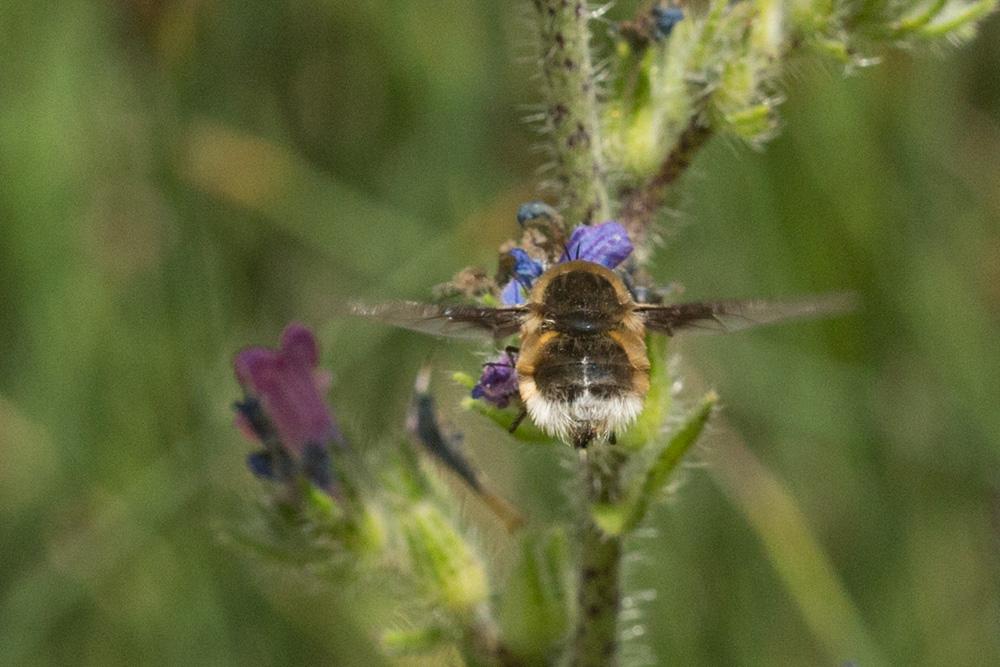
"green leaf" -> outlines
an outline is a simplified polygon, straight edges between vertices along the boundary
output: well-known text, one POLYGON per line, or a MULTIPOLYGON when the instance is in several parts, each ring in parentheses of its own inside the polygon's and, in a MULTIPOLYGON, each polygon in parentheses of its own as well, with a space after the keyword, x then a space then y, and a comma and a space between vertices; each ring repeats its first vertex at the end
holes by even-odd
POLYGON ((658 438, 671 405, 671 380, 668 367, 668 338, 660 336, 649 336, 646 341, 650 363, 650 388, 645 399, 644 408, 635 425, 619 437, 619 444, 631 450, 639 450, 658 438))
POLYGON ((631 504, 613 503, 598 503, 593 506, 591 510, 594 523, 607 535, 621 535, 625 528, 630 518, 631 508, 631 504))
POLYGON ((458 531, 453 523, 432 503, 423 502, 414 506, 400 521, 400 525, 414 575, 427 593, 435 599, 445 608, 458 615, 468 614, 485 601, 488 594, 487 576, 482 562, 469 543, 458 531))
POLYGON ((940 13, 947 3, 947 0, 933 0, 932 2, 918 6, 899 20, 894 27, 895 36, 900 37, 904 36, 909 33, 919 30, 925 26, 940 13))
POLYGON ((387 654, 395 657, 419 655, 434 651, 453 639, 452 634, 444 627, 437 625, 433 625, 425 627, 403 630, 389 630, 384 633, 381 640, 384 649, 387 654))
POLYGON ((324 491, 310 484, 305 487, 305 496, 308 510, 312 513, 317 520, 333 521, 340 520, 344 517, 344 511, 336 501, 324 491))
POLYGON ((532 534, 522 540, 520 557, 504 589, 499 611, 499 619, 505 643, 516 656, 529 664, 550 664, 558 644, 568 630, 571 593, 570 573, 567 539, 562 529, 554 529, 542 535, 532 534))
POLYGON ((345 543, 355 555, 361 558, 370 557, 373 561, 384 552, 388 543, 388 536, 385 518, 378 507, 371 506, 364 506, 353 519, 348 533, 345 537, 345 543))
POLYGON ((724 115, 724 121, 728 130, 746 140, 753 140, 761 138, 767 138, 774 130, 776 122, 771 104, 759 104, 724 115))
POLYGON ((652 500, 656 498, 665 487, 676 467, 698 439, 719 398, 714 392, 709 392, 697 407, 689 413, 681 427, 674 432, 652 460, 641 478, 641 483, 626 498, 624 502, 611 506, 599 505, 592 508, 594 521, 607 533, 613 535, 622 535, 635 528, 644 517, 652 500))
MULTIPOLYGON (((483 415, 509 432, 510 428, 518 414, 516 410, 496 408, 480 400, 467 397, 461 401, 462 408, 483 415)), ((511 435, 516 439, 524 442, 539 443, 553 443, 554 439, 543 432, 526 418, 511 435)))
POLYGON ((464 372, 454 372, 451 379, 457 384, 469 390, 472 390, 476 384, 475 378, 469 374, 464 372))
POLYGON ((974 31, 975 23, 997 9, 997 0, 981 0, 970 4, 954 2, 947 3, 943 11, 939 12, 928 24, 917 31, 921 36, 934 38, 952 35, 962 36, 962 31, 974 31))

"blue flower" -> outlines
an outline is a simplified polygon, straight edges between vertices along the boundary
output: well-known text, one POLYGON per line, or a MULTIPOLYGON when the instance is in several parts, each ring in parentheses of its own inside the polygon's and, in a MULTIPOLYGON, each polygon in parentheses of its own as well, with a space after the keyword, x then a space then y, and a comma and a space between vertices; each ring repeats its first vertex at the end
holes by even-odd
POLYGON ((583 260, 603 265, 610 269, 614 269, 630 255, 633 249, 626 230, 623 226, 613 220, 596 225, 577 227, 572 234, 560 262, 575 260, 583 260))
POLYGON ((507 306, 520 305, 526 302, 527 291, 516 279, 512 279, 502 290, 500 298, 502 304, 507 306))
POLYGON ((473 389, 471 394, 473 398, 482 399, 500 408, 504 408, 508 406, 512 397, 518 393, 518 384, 514 357, 509 351, 505 351, 497 358, 485 364, 479 381, 473 389))
POLYGON ((532 258, 522 248, 513 248, 509 253, 515 262, 513 270, 513 278, 504 288, 501 294, 501 302, 505 305, 518 305, 524 303, 528 292, 534 282, 544 271, 542 264, 532 258))
POLYGON ((664 39, 670 36, 673 29, 684 17, 684 13, 682 9, 678 7, 662 7, 658 6, 653 8, 652 13, 654 24, 654 37, 657 39, 664 39))
POLYGON ((529 221, 544 217, 553 220, 561 219, 558 213, 551 205, 544 202, 538 201, 533 201, 521 205, 517 214, 517 222, 523 226, 529 221))
MULTIPOLYGON (((600 264, 610 269, 614 269, 632 253, 633 248, 625 228, 614 220, 591 226, 581 225, 574 230, 558 263, 574 260, 584 260, 600 264)), ((503 305, 519 305, 525 303, 528 294, 535 281, 544 271, 543 265, 532 258, 522 248, 513 248, 509 254, 516 260, 513 272, 514 278, 504 286, 500 298, 503 305)))

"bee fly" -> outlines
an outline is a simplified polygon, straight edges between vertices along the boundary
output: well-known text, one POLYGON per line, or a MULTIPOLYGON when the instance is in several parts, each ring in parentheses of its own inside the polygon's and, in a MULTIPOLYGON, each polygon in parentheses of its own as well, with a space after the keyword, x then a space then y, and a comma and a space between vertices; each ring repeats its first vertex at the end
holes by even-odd
POLYGON ((581 449, 596 439, 614 442, 615 434, 630 425, 640 415, 650 382, 650 365, 644 336, 649 331, 672 335, 686 332, 705 331, 726 332, 788 319, 820 316, 845 311, 850 307, 850 297, 836 295, 794 302, 724 301, 665 305, 637 302, 621 276, 602 265, 576 259, 554 265, 537 278, 524 305, 497 307, 470 305, 439 305, 399 302, 370 306, 355 303, 351 312, 397 326, 436 335, 463 337, 491 337, 497 341, 518 333, 521 341, 515 364, 519 393, 525 407, 514 427, 526 413, 541 430, 581 449))

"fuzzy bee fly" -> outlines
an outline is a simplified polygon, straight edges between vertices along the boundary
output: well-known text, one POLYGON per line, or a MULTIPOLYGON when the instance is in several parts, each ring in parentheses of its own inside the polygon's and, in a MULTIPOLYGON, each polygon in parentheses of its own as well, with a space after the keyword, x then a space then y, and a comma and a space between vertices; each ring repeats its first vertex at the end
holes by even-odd
POLYGON ((743 301, 696 302, 667 305, 637 302, 621 275, 600 264, 580 259, 552 265, 534 282, 524 304, 502 307, 470 305, 435 305, 410 302, 397 302, 371 306, 354 304, 353 313, 409 329, 444 336, 493 338, 498 341, 518 333, 521 343, 516 359, 517 388, 526 413, 540 429, 580 449, 592 441, 610 439, 634 422, 641 411, 649 388, 650 365, 645 340, 647 331, 669 335, 702 331, 727 332, 788 319, 830 315, 850 308, 850 297, 839 295, 785 302, 743 301))

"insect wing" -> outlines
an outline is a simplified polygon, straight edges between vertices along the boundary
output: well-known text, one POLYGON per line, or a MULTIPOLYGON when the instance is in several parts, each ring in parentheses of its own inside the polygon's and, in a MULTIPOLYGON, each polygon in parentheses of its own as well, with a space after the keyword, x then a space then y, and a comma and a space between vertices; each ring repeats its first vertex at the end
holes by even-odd
POLYGON ((672 335, 683 333, 727 333, 790 320, 826 317, 845 313, 854 309, 855 301, 852 294, 832 294, 789 301, 740 300, 661 305, 639 304, 635 309, 644 318, 647 329, 672 335))
POLYGON ((352 314, 376 320, 391 325, 437 336, 478 339, 491 338, 500 339, 517 333, 527 309, 523 307, 512 307, 494 308, 466 304, 450 305, 427 304, 416 302, 390 302, 371 305, 359 303, 351 304, 350 310, 352 314))

